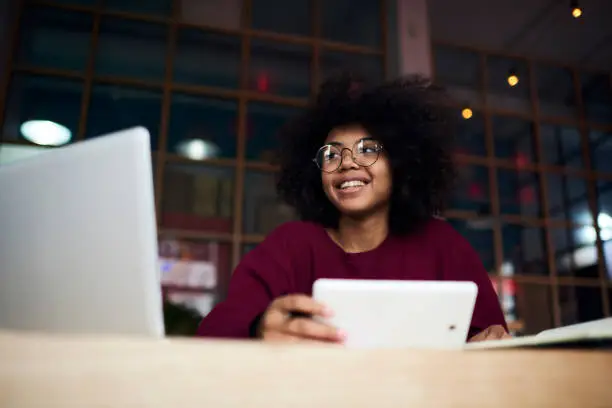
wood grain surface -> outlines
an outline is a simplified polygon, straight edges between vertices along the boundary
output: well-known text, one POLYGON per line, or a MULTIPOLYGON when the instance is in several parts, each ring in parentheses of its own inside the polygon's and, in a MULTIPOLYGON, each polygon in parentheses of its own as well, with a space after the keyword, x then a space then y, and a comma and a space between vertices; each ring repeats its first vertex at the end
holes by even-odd
POLYGON ((433 351, 399 350, 369 351, 346 350, 338 347, 268 344, 253 342, 209 341, 194 339, 170 339, 158 340, 134 338, 83 337, 0 332, 0 408, 75 407, 174 407, 280 407, 436 407, 612 407, 612 353, 565 351, 433 351))

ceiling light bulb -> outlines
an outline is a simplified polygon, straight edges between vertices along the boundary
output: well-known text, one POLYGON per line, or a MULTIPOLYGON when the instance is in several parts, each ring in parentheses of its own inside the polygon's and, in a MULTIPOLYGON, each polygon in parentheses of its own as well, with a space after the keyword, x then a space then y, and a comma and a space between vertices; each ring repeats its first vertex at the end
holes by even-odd
POLYGON ((581 8, 577 7, 574 7, 572 10, 572 15, 574 18, 578 18, 582 16, 582 12, 581 8))
POLYGON ((48 120, 30 120, 23 123, 20 128, 21 135, 27 140, 35 144, 43 146, 60 146, 69 142, 72 138, 72 134, 69 129, 62 125, 48 120))
POLYGON ((179 154, 190 159, 195 160, 202 160, 209 159, 215 157, 219 154, 219 147, 213 143, 209 141, 201 139, 192 139, 181 142, 177 147, 179 154))
POLYGON ((516 86, 519 82, 519 79, 517 75, 513 74, 509 75, 507 80, 509 85, 512 87, 516 86))
POLYGON ((464 108, 461 113, 463 118, 467 120, 470 119, 473 115, 473 111, 469 108, 464 108))

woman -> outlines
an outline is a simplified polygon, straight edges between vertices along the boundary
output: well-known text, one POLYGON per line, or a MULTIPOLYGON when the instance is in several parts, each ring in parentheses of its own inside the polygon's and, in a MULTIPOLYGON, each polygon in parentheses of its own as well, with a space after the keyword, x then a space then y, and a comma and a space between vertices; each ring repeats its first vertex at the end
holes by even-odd
POLYGON ((471 245, 446 222, 433 216, 442 210, 452 185, 454 169, 451 157, 451 129, 443 105, 443 94, 423 79, 411 77, 373 87, 366 87, 365 83, 354 76, 344 74, 323 84, 317 99, 301 117, 287 125, 281 133, 282 146, 278 189, 282 198, 296 209, 302 221, 284 224, 271 233, 262 243, 244 257, 232 276, 227 299, 212 310, 198 328, 201 336, 236 338, 257 337, 266 340, 343 342, 345 334, 310 317, 334 313, 310 298, 313 282, 319 278, 393 279, 420 280, 462 280, 476 282, 479 290, 468 338, 473 341, 507 337, 506 324, 498 300, 486 271, 471 245))

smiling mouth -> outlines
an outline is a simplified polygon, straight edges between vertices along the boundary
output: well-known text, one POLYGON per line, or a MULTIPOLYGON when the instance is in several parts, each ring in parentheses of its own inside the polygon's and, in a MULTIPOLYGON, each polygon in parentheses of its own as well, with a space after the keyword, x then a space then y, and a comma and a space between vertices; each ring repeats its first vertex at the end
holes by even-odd
POLYGON ((342 182, 336 186, 337 190, 338 190, 343 193, 349 193, 356 192, 360 190, 369 183, 369 182, 362 180, 347 180, 342 182))

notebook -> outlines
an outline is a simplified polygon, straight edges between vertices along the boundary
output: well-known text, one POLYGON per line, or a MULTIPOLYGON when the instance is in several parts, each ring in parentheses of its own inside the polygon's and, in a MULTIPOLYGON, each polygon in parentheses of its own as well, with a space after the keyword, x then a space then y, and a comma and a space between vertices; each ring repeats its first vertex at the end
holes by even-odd
POLYGON ((550 349, 603 349, 612 350, 612 317, 603 319, 547 330, 534 335, 504 340, 469 343, 464 346, 464 350, 483 350, 502 349, 525 348, 550 349))

